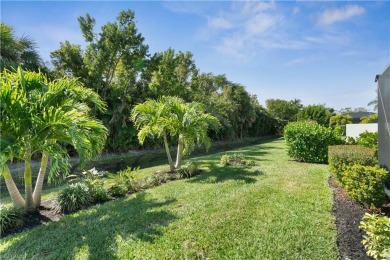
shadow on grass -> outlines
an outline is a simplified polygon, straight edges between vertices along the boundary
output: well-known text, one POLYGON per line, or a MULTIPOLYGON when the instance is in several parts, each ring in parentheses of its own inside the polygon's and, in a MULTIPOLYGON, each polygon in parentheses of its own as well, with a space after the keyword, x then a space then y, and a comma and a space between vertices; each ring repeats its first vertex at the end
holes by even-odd
POLYGON ((162 207, 174 202, 174 199, 168 199, 163 202, 147 199, 145 193, 138 193, 135 197, 128 199, 121 199, 114 202, 103 204, 78 213, 65 217, 58 222, 39 227, 23 234, 7 248, 1 252, 2 256, 6 259, 20 259, 25 257, 29 259, 35 258, 40 259, 48 258, 53 259, 75 259, 79 250, 86 251, 89 255, 88 259, 115 259, 117 245, 122 240, 131 239, 135 241, 140 240, 151 243, 158 237, 162 235, 161 228, 168 225, 177 218, 162 207))
POLYGON ((195 177, 188 181, 190 183, 219 183, 232 180, 235 181, 242 181, 247 184, 255 183, 257 181, 257 177, 265 175, 264 173, 258 170, 250 170, 252 167, 231 166, 222 166, 216 163, 210 163, 207 165, 210 169, 210 173, 205 173, 195 177))

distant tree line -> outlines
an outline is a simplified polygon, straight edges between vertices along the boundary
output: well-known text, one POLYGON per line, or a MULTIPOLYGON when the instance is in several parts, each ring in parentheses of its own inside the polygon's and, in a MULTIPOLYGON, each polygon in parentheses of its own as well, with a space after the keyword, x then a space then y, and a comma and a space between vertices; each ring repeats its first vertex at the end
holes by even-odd
MULTIPOLYGON (((15 68, 19 66, 26 70, 43 72, 51 80, 66 77, 77 78, 82 84, 98 93, 108 107, 104 112, 96 107, 92 111, 95 117, 101 120, 109 131, 105 147, 105 151, 124 151, 139 147, 138 131, 131 118, 131 111, 137 105, 149 100, 157 100, 164 96, 175 96, 187 102, 197 102, 207 108, 207 112, 219 120, 220 126, 219 130, 210 129, 208 134, 212 140, 228 140, 238 138, 251 137, 281 133, 284 126, 290 121, 305 120, 316 121, 320 124, 328 126, 334 110, 323 105, 315 105, 304 107, 299 99, 289 101, 277 99, 267 99, 265 108, 259 104, 256 96, 248 93, 243 85, 231 81, 224 75, 200 72, 190 52, 177 51, 171 48, 163 52, 151 54, 143 36, 138 30, 135 21, 135 14, 131 9, 119 12, 116 21, 105 23, 98 32, 95 28, 95 19, 88 14, 77 19, 86 44, 85 48, 67 41, 61 42, 59 48, 50 53, 52 68, 48 69, 39 56, 34 42, 28 37, 17 38, 11 26, 1 23, 1 70, 15 68)), ((162 145, 151 138, 144 140, 144 145, 151 147, 162 145)), ((177 144, 178 140, 168 140, 177 144)))

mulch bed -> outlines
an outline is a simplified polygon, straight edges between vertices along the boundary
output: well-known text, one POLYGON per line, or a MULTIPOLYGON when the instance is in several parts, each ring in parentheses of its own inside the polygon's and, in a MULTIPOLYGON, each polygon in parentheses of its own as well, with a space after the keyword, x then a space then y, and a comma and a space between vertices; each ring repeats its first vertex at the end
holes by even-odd
POLYGON ((333 188, 334 200, 333 214, 336 219, 336 225, 338 233, 337 239, 337 243, 339 251, 339 258, 343 260, 346 259, 363 259, 374 259, 367 256, 364 248, 361 242, 364 232, 359 227, 360 222, 366 211, 362 206, 351 200, 345 190, 338 185, 333 177, 329 177, 328 181, 330 186, 333 188))
MULTIPOLYGON (((349 197, 345 190, 338 185, 333 177, 329 177, 328 182, 330 186, 333 190, 334 198, 333 214, 336 220, 336 225, 338 233, 337 240, 337 244, 339 252, 339 259, 346 260, 346 259, 357 260, 369 260, 373 258, 367 256, 364 248, 361 242, 364 232, 359 227, 360 222, 366 210, 366 209, 349 198, 349 197)), ((38 212, 28 217, 24 222, 23 226, 15 228, 2 235, 2 237, 22 232, 34 227, 54 221, 57 221, 64 215, 54 210, 55 200, 48 200, 43 202, 38 212)), ((382 210, 387 216, 390 216, 390 204, 382 208, 382 210)))

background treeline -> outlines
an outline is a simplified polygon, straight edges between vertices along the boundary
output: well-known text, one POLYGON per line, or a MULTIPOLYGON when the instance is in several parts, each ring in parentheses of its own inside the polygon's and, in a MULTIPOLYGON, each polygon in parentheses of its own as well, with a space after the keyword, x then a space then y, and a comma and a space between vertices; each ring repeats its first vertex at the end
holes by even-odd
MULTIPOLYGON (((50 53, 52 68, 48 70, 37 53, 34 42, 25 37, 21 40, 15 37, 12 27, 2 23, 1 28, 1 49, 2 69, 15 67, 19 65, 28 70, 40 70, 47 74, 52 79, 69 76, 78 78, 84 85, 96 91, 108 105, 106 113, 100 113, 96 109, 96 116, 101 119, 109 130, 109 134, 106 145, 106 151, 123 151, 139 147, 137 132, 130 118, 131 111, 134 106, 148 99, 156 99, 164 95, 177 96, 187 101, 197 101, 203 103, 207 108, 209 113, 215 116, 220 120, 222 127, 219 131, 209 132, 212 140, 221 140, 273 134, 276 132, 276 120, 257 102, 257 97, 248 93, 242 85, 230 81, 223 75, 214 75, 210 73, 202 73, 195 63, 193 56, 190 52, 183 52, 170 49, 160 53, 151 54, 143 36, 136 27, 134 11, 129 10, 120 12, 115 22, 109 22, 97 30, 95 26, 95 19, 88 15, 78 18, 79 24, 86 43, 85 50, 80 46, 66 41, 61 43, 58 49, 50 53), (22 59, 29 53, 33 53, 30 60, 22 59), (24 40, 29 40, 29 44, 23 44, 18 43, 24 40)), ((147 147, 160 145, 152 140, 148 140, 147 147)))
MULTIPOLYGON (((139 147, 136 130, 129 116, 134 106, 148 99, 157 99, 162 96, 177 96, 188 102, 196 101, 204 104, 210 114, 218 118, 221 124, 219 131, 210 130, 209 136, 214 140, 227 140, 246 137, 251 137, 281 133, 282 129, 288 122, 300 120, 313 120, 327 127, 334 110, 323 105, 315 105, 304 107, 299 99, 289 101, 277 99, 267 99, 265 108, 259 104, 256 96, 248 93, 243 85, 231 81, 224 75, 217 75, 201 72, 196 65, 192 53, 177 51, 171 48, 163 52, 151 54, 143 36, 136 27, 135 14, 132 10, 120 11, 115 22, 108 22, 99 29, 95 28, 95 19, 88 14, 78 18, 80 28, 86 43, 85 48, 67 41, 61 42, 59 48, 50 53, 52 67, 45 66, 36 49, 36 44, 28 37, 17 38, 11 26, 1 23, 1 70, 15 68, 19 66, 27 70, 44 72, 51 80, 66 76, 75 77, 87 87, 96 91, 107 104, 108 108, 105 113, 94 111, 96 117, 100 119, 110 131, 104 150, 119 152, 139 147)), ((154 147, 162 145, 153 140, 147 140, 143 147, 154 147)))

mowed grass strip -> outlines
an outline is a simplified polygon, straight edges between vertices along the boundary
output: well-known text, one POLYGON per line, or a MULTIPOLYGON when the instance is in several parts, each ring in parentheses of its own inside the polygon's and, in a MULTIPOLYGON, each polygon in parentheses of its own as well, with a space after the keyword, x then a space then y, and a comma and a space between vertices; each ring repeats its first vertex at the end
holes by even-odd
POLYGON ((35 228, 19 234, 1 239, 0 255, 5 259, 198 259, 206 258, 211 259, 337 259, 336 231, 332 214, 332 192, 327 183, 328 173, 326 165, 297 163, 289 160, 286 154, 284 141, 280 139, 231 151, 226 153, 242 152, 248 159, 256 160, 259 165, 248 168, 220 166, 218 161, 223 153, 191 159, 199 162, 205 170, 202 174, 192 179, 176 181, 121 199, 92 207, 74 214, 65 216, 58 222, 35 228))

